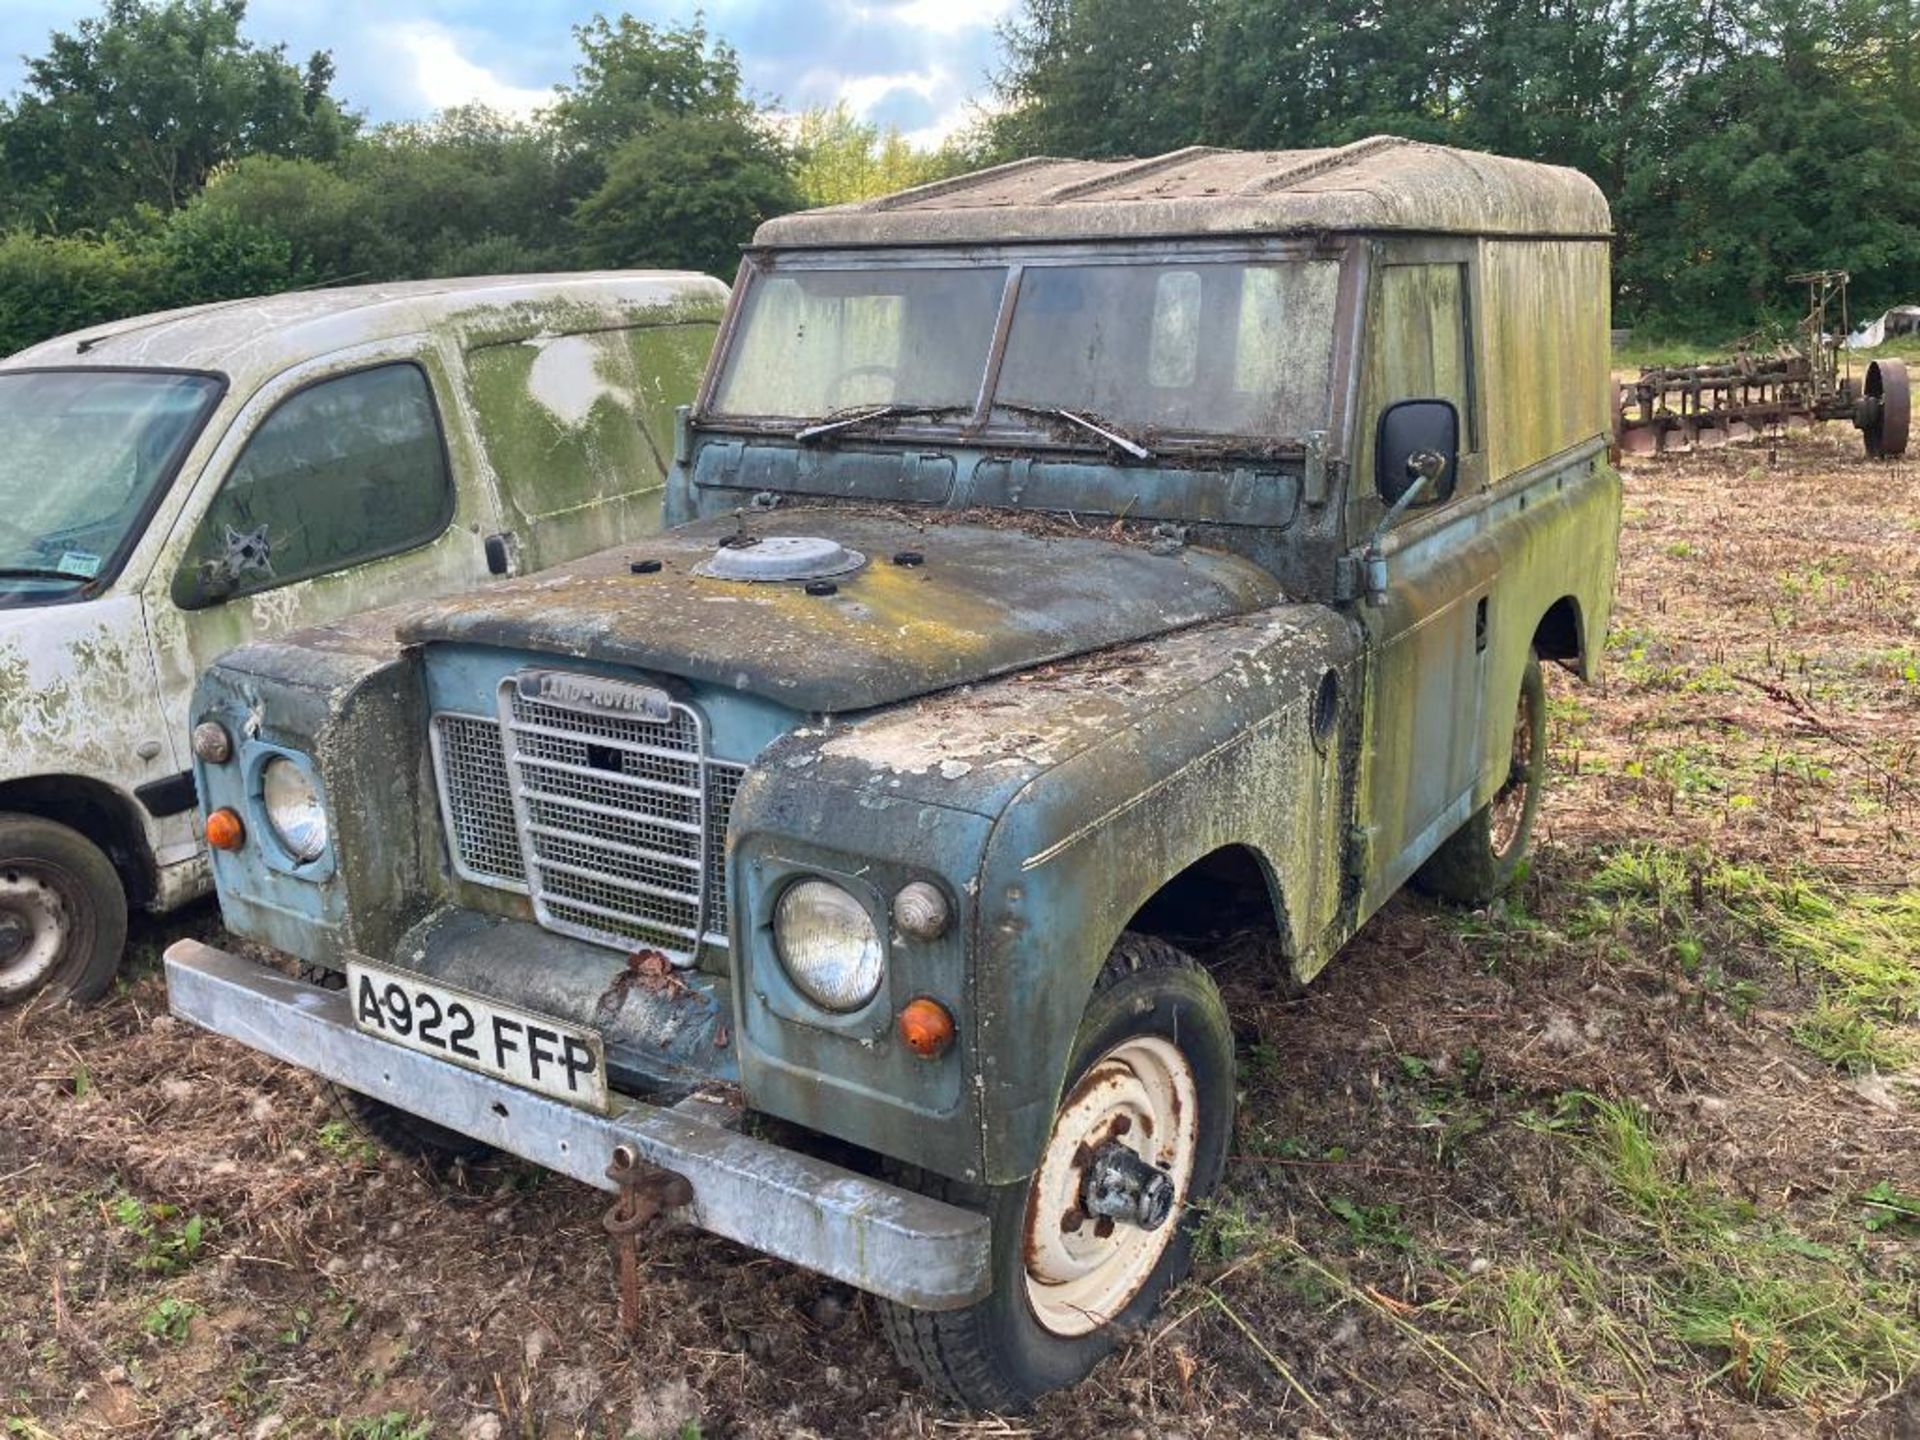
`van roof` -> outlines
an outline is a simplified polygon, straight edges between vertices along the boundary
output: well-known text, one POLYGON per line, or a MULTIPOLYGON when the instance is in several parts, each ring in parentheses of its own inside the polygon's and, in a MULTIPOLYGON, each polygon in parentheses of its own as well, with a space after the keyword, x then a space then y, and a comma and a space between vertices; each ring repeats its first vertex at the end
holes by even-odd
POLYGON ((756 246, 827 247, 1380 231, 1597 238, 1611 236, 1610 209, 1596 184, 1576 170, 1380 135, 1337 148, 1249 152, 1195 146, 1149 159, 1096 161, 1030 158, 881 197, 775 219, 759 227, 756 246))
POLYGON ((193 369, 226 373, 240 389, 304 360, 359 345, 445 328, 457 330, 464 344, 516 342, 541 335, 679 319, 717 320, 726 305, 727 287, 711 277, 683 272, 611 271, 587 273, 463 278, 319 289, 209 304, 115 321, 48 340, 0 361, 0 370, 24 368, 124 367, 193 369))

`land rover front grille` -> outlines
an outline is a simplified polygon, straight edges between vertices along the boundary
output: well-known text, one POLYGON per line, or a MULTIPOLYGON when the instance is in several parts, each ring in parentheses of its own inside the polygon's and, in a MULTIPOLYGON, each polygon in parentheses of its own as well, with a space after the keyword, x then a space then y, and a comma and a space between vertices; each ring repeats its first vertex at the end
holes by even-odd
POLYGON ((708 758, 700 717, 676 703, 663 721, 638 718, 523 695, 510 680, 501 690, 500 719, 444 712, 432 720, 432 750, 453 864, 462 878, 531 895, 539 922, 556 931, 626 950, 658 949, 678 963, 691 963, 701 943, 725 947, 727 885, 725 842, 730 810, 745 767, 708 758))

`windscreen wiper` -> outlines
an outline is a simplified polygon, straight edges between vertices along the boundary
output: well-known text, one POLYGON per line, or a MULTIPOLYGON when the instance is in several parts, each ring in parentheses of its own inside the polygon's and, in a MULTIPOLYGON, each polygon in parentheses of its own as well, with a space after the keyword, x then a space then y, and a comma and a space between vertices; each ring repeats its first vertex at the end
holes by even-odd
POLYGON ((955 414, 972 414, 973 405, 886 404, 856 412, 832 416, 810 423, 795 431, 792 438, 801 443, 807 443, 829 435, 853 429, 878 420, 909 416, 933 418, 955 414))
POLYGON ((62 580, 77 584, 88 584, 88 577, 76 575, 69 572, 47 567, 18 567, 0 566, 0 579, 62 580))
POLYGON ((1137 460, 1146 461, 1154 458, 1154 452, 1140 443, 1088 417, 1064 408, 1030 405, 996 400, 995 407, 1017 413, 1062 420, 1092 434, 1137 460))

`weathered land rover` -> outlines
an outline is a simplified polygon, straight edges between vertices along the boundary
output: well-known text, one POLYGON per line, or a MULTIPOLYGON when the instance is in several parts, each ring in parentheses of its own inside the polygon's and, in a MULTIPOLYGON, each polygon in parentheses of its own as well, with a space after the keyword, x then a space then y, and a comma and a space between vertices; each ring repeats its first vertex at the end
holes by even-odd
POLYGON ((1525 854, 1543 771, 1542 659, 1592 673, 1611 602, 1620 491, 1607 459, 1608 211, 1595 186, 1571 171, 1385 139, 1328 151, 1256 154, 1194 150, 1140 162, 1027 161, 883 199, 770 222, 749 252, 701 399, 680 425, 665 535, 538 577, 410 611, 396 638, 325 629, 235 652, 204 677, 194 711, 200 794, 233 838, 214 866, 231 929, 298 957, 304 982, 185 941, 167 955, 175 1012, 338 1082, 376 1134, 429 1154, 495 1146, 622 1195, 609 1226, 628 1235, 657 1208, 874 1292, 900 1354, 942 1392, 979 1407, 1012 1408, 1079 1377, 1182 1276, 1194 1224, 1224 1170, 1235 1114, 1231 1019, 1203 961, 1179 948, 1251 881, 1272 924, 1274 967, 1304 982, 1410 876, 1458 900, 1486 901, 1525 854))

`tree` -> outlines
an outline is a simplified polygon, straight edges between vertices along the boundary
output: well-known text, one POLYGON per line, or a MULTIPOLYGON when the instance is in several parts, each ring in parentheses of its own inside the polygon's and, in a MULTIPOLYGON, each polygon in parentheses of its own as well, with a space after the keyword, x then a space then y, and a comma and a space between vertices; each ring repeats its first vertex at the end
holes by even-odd
POLYGON ((52 36, 48 53, 29 59, 24 93, 0 115, 0 160, 14 196, 11 219, 62 230, 98 228, 144 204, 167 212, 187 203, 219 165, 253 153, 331 160, 340 153, 358 123, 331 97, 332 61, 317 53, 301 68, 289 62, 283 47, 258 48, 240 35, 246 0, 107 0, 103 14, 52 36))
POLYGON ((730 280, 737 268, 740 248, 762 221, 798 207, 801 199, 789 172, 789 158, 767 130, 736 119, 690 116, 661 121, 619 146, 610 158, 606 182, 574 212, 588 260, 613 267, 656 266, 701 270, 730 280))
POLYGON ((624 14, 613 22, 600 15, 573 30, 582 53, 572 84, 558 88, 552 119, 562 137, 579 151, 605 158, 624 142, 668 120, 692 117, 745 121, 755 117, 756 108, 746 96, 737 51, 711 37, 700 19, 687 26, 652 26, 624 14))
POLYGON ((794 177, 801 196, 808 205, 831 205, 866 199, 937 180, 966 168, 966 160, 951 147, 935 151, 917 150, 896 128, 858 120, 843 102, 832 107, 812 109, 802 114, 791 130, 796 163, 794 177))

